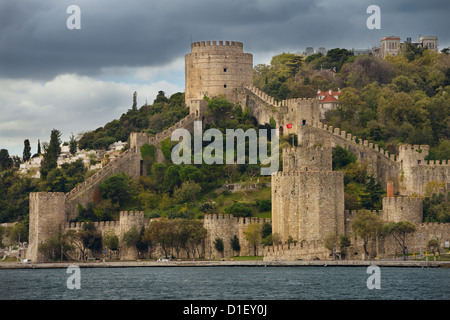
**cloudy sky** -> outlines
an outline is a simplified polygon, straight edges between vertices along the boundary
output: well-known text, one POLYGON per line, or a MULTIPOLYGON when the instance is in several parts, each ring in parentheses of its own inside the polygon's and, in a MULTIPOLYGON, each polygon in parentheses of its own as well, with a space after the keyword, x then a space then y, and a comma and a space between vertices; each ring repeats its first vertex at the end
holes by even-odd
POLYGON ((341 0, 159 0, 48 0, 44 1, 26 0, 0 0, 0 149, 5 148, 13 155, 22 155, 24 139, 30 139, 33 154, 37 147, 37 140, 48 141, 52 128, 61 130, 63 141, 68 141, 70 135, 96 129, 112 120, 117 119, 131 107, 133 91, 138 93, 138 106, 153 102, 158 90, 164 90, 168 96, 177 92, 184 92, 184 55, 189 52, 191 41, 224 40, 240 41, 244 43, 244 51, 253 54, 254 64, 269 63, 272 56, 284 52, 303 52, 306 47, 346 48, 364 49, 376 46, 383 36, 397 35, 404 41, 408 36, 417 41, 418 34, 439 36, 439 48, 450 47, 450 18, 450 1, 444 0, 341 0), (381 10, 381 30, 369 30, 365 22, 371 15, 365 12, 370 5, 378 5, 381 10), (81 29, 67 29, 67 21, 71 16, 66 8, 76 4, 81 10, 81 29))

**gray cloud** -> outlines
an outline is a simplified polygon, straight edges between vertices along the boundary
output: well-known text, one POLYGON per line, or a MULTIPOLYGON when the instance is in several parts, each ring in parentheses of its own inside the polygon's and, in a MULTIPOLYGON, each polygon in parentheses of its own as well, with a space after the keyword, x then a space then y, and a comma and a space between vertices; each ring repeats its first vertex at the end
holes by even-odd
POLYGON ((408 36, 416 40, 418 35, 438 35, 441 48, 450 46, 450 21, 447 16, 450 11, 450 1, 430 0, 315 0, 135 0, 48 0, 44 1, 26 0, 0 0, 0 148, 8 148, 11 154, 22 154, 24 139, 31 139, 33 149, 38 139, 47 140, 52 128, 62 130, 65 141, 73 133, 94 129, 118 117, 129 108, 133 91, 138 91, 139 104, 151 103, 159 89, 169 94, 184 90, 184 55, 190 51, 190 41, 231 40, 244 42, 244 51, 254 54, 254 63, 269 62, 273 55, 283 52, 302 52, 307 46, 333 48, 369 48, 379 44, 381 37, 398 34, 404 41, 408 36), (375 3, 381 7, 381 30, 366 29, 367 7, 375 3), (74 4, 81 8, 81 30, 66 29, 67 7, 74 4))
POLYGON ((3 0, 0 4, 0 76, 4 77, 48 80, 62 73, 73 73, 94 76, 104 67, 128 66, 132 67, 164 65, 185 54, 189 49, 190 40, 235 40, 244 42, 246 50, 256 54, 266 52, 299 51, 308 46, 345 47, 352 48, 370 47, 378 44, 380 37, 391 34, 416 38, 418 33, 438 35, 441 43, 449 44, 447 32, 449 25, 447 16, 450 6, 449 2, 435 0, 425 1, 392 1, 352 0, 340 1, 280 0, 233 0, 225 1, 203 0, 166 0, 148 1, 140 0, 120 1, 116 0, 72 1, 51 0, 43 2, 28 0, 3 0), (370 4, 379 4, 382 10, 382 30, 369 30, 364 26, 368 16, 365 11, 370 4), (65 27, 68 15, 65 8, 76 3, 81 9, 81 30, 69 30, 65 27))

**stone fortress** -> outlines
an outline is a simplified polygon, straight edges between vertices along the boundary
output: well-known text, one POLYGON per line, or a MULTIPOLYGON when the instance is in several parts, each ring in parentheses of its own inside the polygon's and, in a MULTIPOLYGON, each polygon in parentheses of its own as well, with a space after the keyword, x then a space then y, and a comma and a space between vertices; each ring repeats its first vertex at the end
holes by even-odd
MULTIPOLYGON (((328 233, 353 235, 350 224, 356 213, 344 211, 344 185, 342 172, 332 171, 331 156, 332 146, 341 145, 357 156, 358 161, 367 163, 369 171, 388 188, 388 195, 383 201, 383 210, 379 213, 386 222, 409 220, 417 225, 417 232, 409 239, 412 251, 424 247, 429 238, 437 238, 442 244, 450 239, 450 224, 423 224, 423 206, 421 197, 427 184, 434 181, 442 184, 444 190, 448 191, 450 183, 450 166, 447 160, 439 161, 426 161, 428 146, 401 145, 398 156, 392 155, 372 143, 360 140, 351 134, 321 123, 321 111, 318 99, 293 99, 278 101, 253 86, 253 54, 243 52, 243 43, 231 41, 204 41, 191 43, 191 52, 185 56, 185 98, 190 114, 170 128, 153 136, 142 133, 131 133, 130 138, 130 148, 103 167, 95 174, 66 194, 62 193, 30 193, 30 221, 28 258, 35 262, 41 262, 44 258, 37 248, 59 228, 66 230, 80 228, 82 224, 69 223, 76 217, 78 204, 85 206, 92 201, 94 193, 99 184, 112 175, 122 171, 135 179, 145 173, 140 148, 145 144, 156 146, 156 161, 165 161, 160 149, 161 141, 171 136, 175 129, 184 128, 192 132, 195 120, 208 121, 205 98, 222 95, 237 105, 249 108, 260 124, 269 123, 271 118, 275 120, 280 135, 297 134, 299 146, 283 150, 283 171, 272 175, 272 232, 280 235, 283 245, 264 248, 264 260, 328 259, 329 251, 324 248, 323 239, 328 233), (420 244, 416 234, 421 234, 420 244), (290 238, 295 242, 285 244, 290 238), (293 125, 287 130, 286 124, 293 125)), ((234 255, 229 240, 236 234, 241 242, 241 255, 253 255, 253 250, 244 242, 243 230, 248 224, 269 222, 264 219, 250 218, 238 218, 228 215, 214 214, 205 216, 204 225, 208 232, 203 251, 207 258, 209 249, 216 258, 221 255, 214 250, 213 240, 218 237, 224 240, 224 256, 234 255)), ((129 228, 147 226, 149 222, 141 212, 122 212, 119 221, 95 223, 99 230, 113 229, 120 239, 129 228)), ((377 244, 377 255, 382 257, 398 252, 390 242, 377 244)), ((350 249, 359 258, 362 251, 361 242, 356 241, 350 249)), ((121 258, 132 258, 133 253, 128 253, 121 258)))

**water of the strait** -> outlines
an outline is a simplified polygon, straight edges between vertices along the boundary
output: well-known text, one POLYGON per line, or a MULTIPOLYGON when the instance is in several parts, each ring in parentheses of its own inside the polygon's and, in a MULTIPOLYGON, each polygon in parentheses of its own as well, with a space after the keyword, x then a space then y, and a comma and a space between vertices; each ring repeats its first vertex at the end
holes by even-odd
POLYGON ((380 289, 368 289, 367 280, 371 276, 366 267, 136 267, 134 268, 80 268, 80 289, 68 289, 67 280, 73 274, 64 269, 0 269, 0 300, 33 300, 142 300, 274 300, 369 300, 373 299, 384 300, 448 300, 450 296, 450 269, 440 268, 414 268, 380 267, 380 289))

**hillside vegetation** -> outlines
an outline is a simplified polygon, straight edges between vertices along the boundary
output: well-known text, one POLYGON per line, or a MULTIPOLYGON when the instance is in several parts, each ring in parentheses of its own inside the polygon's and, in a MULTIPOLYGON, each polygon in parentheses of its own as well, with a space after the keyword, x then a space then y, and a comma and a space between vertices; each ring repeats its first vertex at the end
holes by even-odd
MULTIPOLYGON (((315 97, 317 90, 342 90, 338 108, 328 113, 324 122, 375 143, 392 153, 397 153, 399 143, 431 145, 429 159, 450 159, 450 55, 424 50, 407 50, 404 54, 383 60, 369 56, 356 56, 344 49, 332 49, 324 57, 319 54, 303 58, 295 54, 283 53, 273 57, 270 65, 257 65, 254 69, 254 84, 277 99, 304 97, 315 97)), ((122 174, 112 176, 101 185, 90 205, 85 208, 80 207, 78 221, 96 221, 116 219, 120 210, 143 210, 148 217, 199 218, 208 213, 229 213, 239 216, 271 217, 270 177, 259 176, 259 165, 242 164, 238 165, 175 165, 170 161, 171 139, 163 142, 162 150, 167 160, 163 163, 154 162, 154 150, 145 145, 142 151, 148 174, 135 181, 122 174), (240 191, 228 190, 225 184, 239 184, 240 191)), ((54 160, 57 153, 60 133, 53 130, 50 143, 46 144, 42 153, 46 156, 45 173, 40 180, 22 176, 16 171, 20 161, 9 157, 7 150, 0 150, 0 222, 19 221, 23 231, 21 240, 25 239, 28 228, 28 192, 67 192, 94 173, 85 169, 80 161, 57 168, 54 160)), ((184 93, 177 93, 167 98, 161 90, 151 105, 136 106, 136 95, 130 109, 120 117, 95 130, 83 133, 76 142, 80 149, 106 149, 115 141, 127 141, 131 132, 143 132, 154 134, 168 128, 186 116, 190 112, 184 105, 184 93)), ((333 152, 333 169, 345 171, 345 209, 380 209, 384 188, 368 174, 366 168, 354 161, 354 156, 336 148, 333 152)), ((208 101, 208 113, 216 119, 204 129, 217 128, 223 133, 228 129, 272 128, 270 124, 259 124, 249 111, 218 97, 208 101)), ((438 195, 425 201, 425 220, 449 222, 449 201, 438 195)), ((293 138, 281 138, 280 147, 290 146, 293 138)))
POLYGON ((403 53, 395 57, 388 56, 385 60, 364 55, 356 56, 346 49, 332 49, 324 56, 316 54, 307 57, 304 61, 300 61, 300 57, 289 53, 283 53, 273 57, 270 65, 257 65, 254 69, 254 85, 279 100, 302 97, 315 97, 318 89, 322 91, 341 89, 342 93, 339 99, 339 108, 328 113, 324 122, 334 127, 338 127, 362 139, 370 141, 397 155, 399 144, 428 144, 431 148, 427 160, 450 159, 450 55, 433 51, 407 47, 403 53))

